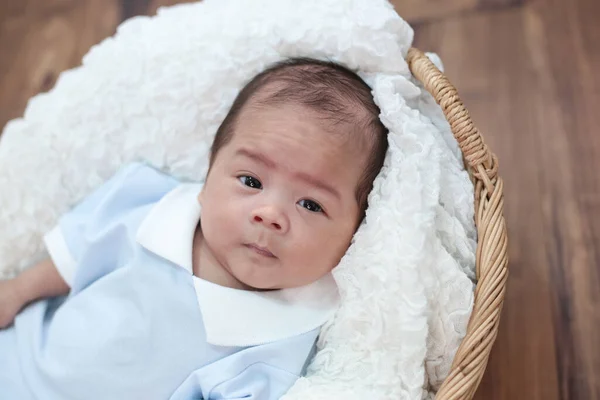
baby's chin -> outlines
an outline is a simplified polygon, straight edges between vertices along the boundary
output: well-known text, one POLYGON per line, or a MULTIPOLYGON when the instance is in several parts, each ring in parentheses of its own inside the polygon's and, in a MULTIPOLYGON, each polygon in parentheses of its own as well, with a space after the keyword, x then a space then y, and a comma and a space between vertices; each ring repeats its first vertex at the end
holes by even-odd
POLYGON ((309 280, 310 281, 302 280, 293 280, 290 282, 273 281, 269 281, 269 279, 261 278, 254 276, 251 278, 249 277, 245 279, 238 277, 235 278, 244 285, 248 290, 259 291, 270 291, 286 289, 290 289, 302 287, 310 284, 315 282, 320 278, 309 280))
POLYGON ((319 268, 319 271, 308 275, 304 274, 292 274, 291 271, 304 271, 296 265, 292 266, 286 266, 285 260, 279 258, 275 264, 267 263, 264 264, 244 257, 237 258, 231 259, 228 268, 229 272, 246 290, 261 291, 268 291, 297 288, 309 285, 317 281, 329 273, 334 268, 319 268))
POLYGON ((245 290, 258 291, 271 291, 283 289, 284 287, 280 285, 274 283, 270 283, 256 279, 243 279, 236 277, 237 280, 244 286, 245 290))

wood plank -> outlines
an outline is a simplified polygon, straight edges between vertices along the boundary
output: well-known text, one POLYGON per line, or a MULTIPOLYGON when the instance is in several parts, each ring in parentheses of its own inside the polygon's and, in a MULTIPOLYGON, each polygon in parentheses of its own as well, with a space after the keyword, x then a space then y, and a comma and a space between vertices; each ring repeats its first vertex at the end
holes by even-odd
MULTIPOLYGON (((595 377, 600 371, 600 345, 597 339, 597 330, 600 326, 600 263, 598 250, 600 229, 600 178, 596 172, 600 164, 600 140, 595 132, 600 121, 597 110, 600 103, 600 80, 595 72, 600 66, 599 42, 600 28, 595 22, 600 14, 600 3, 591 0, 568 3, 554 0, 545 0, 534 3, 535 15, 539 16, 537 33, 547 53, 545 74, 552 83, 557 103, 557 113, 562 116, 561 135, 545 137, 548 161, 556 163, 556 172, 548 186, 553 190, 554 203, 548 207, 546 219, 548 227, 553 229, 553 255, 554 278, 559 294, 555 306, 556 311, 555 324, 559 333, 559 377, 562 397, 572 399, 600 399, 600 385, 595 377), (559 182, 571 182, 568 186, 559 182), (560 340, 563 336, 569 340, 560 340)), ((547 124, 551 124, 553 109, 541 117, 547 124)))
POLYGON ((444 1, 432 0, 391 0, 391 2, 398 13, 403 18, 408 21, 421 22, 433 19, 439 19, 457 13, 474 10, 478 7, 479 0, 448 0, 444 1))
POLYGON ((521 5, 524 0, 389 0, 396 10, 404 19, 413 23, 417 23, 430 22, 434 20, 446 18, 461 14, 488 9, 509 7, 521 5))
POLYGON ((126 19, 138 15, 155 15, 160 7, 166 7, 180 4, 196 2, 200 0, 120 0, 122 5, 122 19, 126 19))
MULTIPOLYGON (((90 0, 60 3, 54 8, 47 5, 39 9, 34 6, 34 2, 30 0, 25 8, 13 8, 14 13, 4 18, 0 26, 0 46, 2 53, 0 60, 0 122, 1 127, 9 120, 22 115, 27 101, 31 96, 52 88, 59 73, 80 64, 82 56, 95 44, 114 33, 115 28, 120 19, 120 8, 117 0, 90 0)), ((41 5, 43 0, 35 0, 41 5)))
POLYGON ((592 17, 600 14, 595 0, 580 0, 568 3, 546 0, 532 3, 521 9, 466 15, 422 25, 417 30, 416 43, 420 48, 438 51, 444 61, 451 80, 459 89, 475 121, 483 132, 489 145, 499 156, 502 174, 505 178, 506 214, 509 231, 511 276, 499 336, 476 399, 600 399, 596 376, 600 373, 600 352, 595 332, 600 327, 599 262, 597 249, 600 244, 600 194, 598 174, 600 144, 594 131, 600 122, 600 117, 595 110, 600 106, 598 77, 591 73, 600 67, 597 45, 600 33, 592 17))
POLYGON ((151 0, 147 11, 149 15, 153 15, 157 13, 158 8, 165 6, 169 6, 184 3, 189 3, 197 1, 198 0, 151 0))

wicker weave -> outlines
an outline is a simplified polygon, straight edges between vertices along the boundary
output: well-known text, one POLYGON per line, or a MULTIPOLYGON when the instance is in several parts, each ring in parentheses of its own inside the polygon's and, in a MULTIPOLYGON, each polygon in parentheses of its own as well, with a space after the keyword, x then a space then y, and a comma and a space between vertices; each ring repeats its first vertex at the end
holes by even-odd
POLYGON ((505 220, 503 214, 503 181, 498 175, 498 164, 496 156, 489 150, 477 129, 474 125, 455 88, 422 52, 412 47, 407 54, 407 61, 412 73, 433 96, 442 109, 461 148, 467 169, 475 185, 475 222, 477 227, 478 239, 476 261, 478 282, 476 287, 474 306, 465 337, 455 356, 450 373, 437 393, 436 400, 472 399, 484 373, 491 349, 497 334, 508 272, 507 239, 505 220))

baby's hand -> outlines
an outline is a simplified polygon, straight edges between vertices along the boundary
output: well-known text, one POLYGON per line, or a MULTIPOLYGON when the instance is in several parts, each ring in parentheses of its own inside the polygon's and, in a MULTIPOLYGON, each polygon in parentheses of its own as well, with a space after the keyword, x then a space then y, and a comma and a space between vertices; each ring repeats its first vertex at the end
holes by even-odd
POLYGON ((0 329, 6 328, 13 323, 14 319, 17 314, 25 304, 24 298, 20 295, 16 279, 11 279, 9 280, 0 280, 0 329))

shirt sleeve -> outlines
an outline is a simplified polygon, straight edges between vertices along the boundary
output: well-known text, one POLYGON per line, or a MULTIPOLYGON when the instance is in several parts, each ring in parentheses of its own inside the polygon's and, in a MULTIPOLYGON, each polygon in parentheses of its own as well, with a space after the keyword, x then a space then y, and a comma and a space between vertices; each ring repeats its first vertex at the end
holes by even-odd
MULTIPOLYGON (((123 168, 109 180, 94 191, 75 207, 60 218, 57 226, 44 236, 44 241, 49 254, 58 271, 68 285, 72 288, 76 272, 86 251, 92 246, 103 238, 110 226, 116 227, 118 220, 131 211, 157 201, 178 184, 176 180, 146 165, 139 163, 132 163, 123 168)), ((110 252, 105 252, 106 256, 110 258, 110 252)))
POLYGON ((197 370, 192 373, 173 395, 169 400, 190 400, 194 399, 211 400, 279 400, 291 387, 301 375, 313 352, 314 346, 319 329, 289 339, 258 346, 250 347, 197 370))

